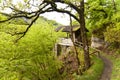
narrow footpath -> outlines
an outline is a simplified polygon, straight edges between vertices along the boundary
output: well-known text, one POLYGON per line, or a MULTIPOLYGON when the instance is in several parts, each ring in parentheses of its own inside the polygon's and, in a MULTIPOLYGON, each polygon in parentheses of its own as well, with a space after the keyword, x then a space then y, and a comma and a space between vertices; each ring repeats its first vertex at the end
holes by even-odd
POLYGON ((100 80, 111 80, 110 77, 111 79, 112 67, 112 63, 109 59, 105 57, 100 55, 100 57, 104 63, 104 69, 102 74, 100 78, 100 80))

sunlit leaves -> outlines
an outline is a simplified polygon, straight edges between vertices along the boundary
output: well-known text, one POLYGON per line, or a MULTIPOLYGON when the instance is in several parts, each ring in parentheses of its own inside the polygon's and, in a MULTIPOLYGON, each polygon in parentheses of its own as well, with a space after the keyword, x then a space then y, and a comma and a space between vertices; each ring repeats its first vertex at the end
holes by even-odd
POLYGON ((0 21, 3 20, 4 20, 8 17, 2 15, 1 13, 0 16, 0 21))
POLYGON ((101 34, 101 36, 105 37, 106 41, 111 42, 115 42, 115 41, 119 42, 119 36, 120 32, 119 32, 120 30, 118 29, 120 24, 119 25, 120 19, 119 13, 118 2, 115 0, 114 0, 115 2, 115 6, 114 5, 114 3, 110 0, 105 1, 107 0, 97 0, 95 1, 91 0, 87 0, 88 2, 88 4, 86 6, 86 13, 87 17, 86 22, 88 27, 90 31, 95 31, 96 29, 96 33, 94 34, 97 34, 98 38, 101 34), (116 10, 115 10, 114 6, 115 8, 116 5, 116 10), (105 31, 106 29, 106 33, 105 31), (104 32, 104 36, 103 34, 104 32))
POLYGON ((58 35, 56 37, 56 33, 54 31, 53 33, 54 27, 52 24, 50 25, 43 19, 39 18, 37 22, 35 23, 34 24, 25 36, 26 37, 22 38, 18 43, 15 44, 13 41, 16 39, 15 37, 10 35, 11 34, 5 34, 7 33, 3 32, 9 30, 14 32, 15 31, 18 30, 18 32, 23 31, 24 27, 20 27, 24 25, 19 25, 13 24, 5 25, 7 26, 4 31, 2 32, 0 32, 0 39, 1 37, 0 46, 0 68, 1 72, 0 73, 4 75, 0 75, 0 79, 11 80, 23 79, 27 80, 31 80, 36 79, 34 80, 40 79, 45 80, 49 78, 53 80, 56 80, 55 78, 56 74, 58 76, 57 78, 58 80, 58 77, 62 75, 59 75, 58 70, 59 69, 61 64, 56 60, 53 53, 52 54, 54 44, 58 35), (14 26, 16 26, 16 29, 14 30, 14 26))
POLYGON ((105 34, 105 37, 106 41, 111 42, 120 42, 120 26, 119 28, 120 24, 119 23, 119 26, 112 28, 107 28, 107 31, 103 34, 105 34))
POLYGON ((120 14, 119 16, 120 12, 116 12, 118 13, 115 13, 112 17, 113 22, 118 23, 116 22, 120 22, 120 14))
POLYGON ((24 2, 27 2, 29 0, 24 0, 24 2))

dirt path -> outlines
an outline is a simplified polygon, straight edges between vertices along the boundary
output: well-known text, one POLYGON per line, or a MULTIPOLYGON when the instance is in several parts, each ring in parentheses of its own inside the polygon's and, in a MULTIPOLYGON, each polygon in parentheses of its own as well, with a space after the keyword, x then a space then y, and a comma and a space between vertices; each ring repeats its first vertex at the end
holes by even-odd
POLYGON ((111 75, 112 71, 112 62, 110 60, 103 56, 101 56, 99 57, 103 60, 104 64, 104 69, 102 74, 100 78, 100 80, 110 80, 111 75))

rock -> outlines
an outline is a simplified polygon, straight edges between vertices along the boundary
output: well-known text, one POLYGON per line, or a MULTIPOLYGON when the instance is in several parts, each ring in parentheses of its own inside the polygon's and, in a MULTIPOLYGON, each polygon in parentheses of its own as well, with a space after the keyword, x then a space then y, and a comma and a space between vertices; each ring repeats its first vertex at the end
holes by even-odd
POLYGON ((98 48, 103 47, 105 43, 104 40, 101 39, 97 37, 92 36, 91 41, 91 47, 94 48, 98 48))

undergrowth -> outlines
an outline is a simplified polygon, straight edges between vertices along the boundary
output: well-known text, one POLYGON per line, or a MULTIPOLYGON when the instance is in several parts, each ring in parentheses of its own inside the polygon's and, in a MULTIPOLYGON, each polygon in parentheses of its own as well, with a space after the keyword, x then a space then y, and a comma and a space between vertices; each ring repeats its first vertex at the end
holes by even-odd
POLYGON ((100 77, 102 73, 104 64, 103 63, 101 59, 95 56, 92 56, 91 61, 92 59, 93 64, 91 66, 88 70, 84 72, 82 76, 74 74, 75 78, 75 80, 98 80, 100 77))
POLYGON ((111 53, 113 54, 108 56, 110 60, 111 58, 113 65, 112 71, 111 80, 120 80, 120 50, 116 50, 115 53, 111 53))
POLYGON ((115 46, 110 46, 107 51, 109 51, 105 54, 102 54, 112 61, 112 65, 113 65, 112 69, 111 80, 120 80, 120 49, 118 48, 113 47, 115 46), (108 56, 108 54, 109 54, 109 55, 108 56))
POLYGON ((111 61, 113 61, 113 69, 112 73, 111 80, 120 80, 120 58, 116 58, 115 60, 115 58, 111 61))

